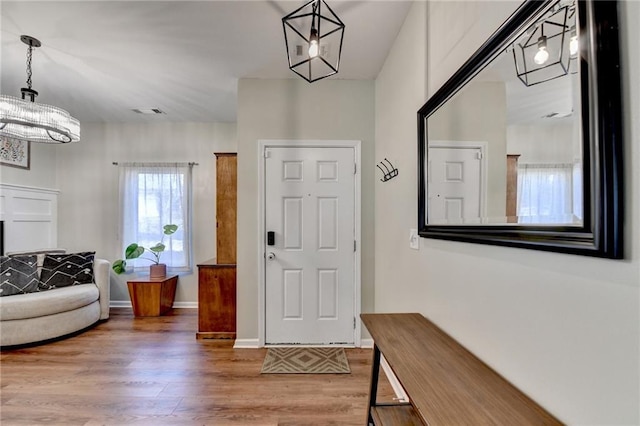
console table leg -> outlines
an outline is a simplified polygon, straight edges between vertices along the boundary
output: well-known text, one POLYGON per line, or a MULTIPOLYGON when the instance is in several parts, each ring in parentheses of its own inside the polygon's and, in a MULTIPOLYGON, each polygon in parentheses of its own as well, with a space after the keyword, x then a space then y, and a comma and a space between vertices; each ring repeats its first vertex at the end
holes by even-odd
POLYGON ((373 418, 371 412, 371 408, 376 405, 377 401, 377 390, 379 374, 380 362, 380 351, 378 347, 374 342, 371 378, 370 388, 368 409, 367 411, 368 425, 374 425, 373 418))

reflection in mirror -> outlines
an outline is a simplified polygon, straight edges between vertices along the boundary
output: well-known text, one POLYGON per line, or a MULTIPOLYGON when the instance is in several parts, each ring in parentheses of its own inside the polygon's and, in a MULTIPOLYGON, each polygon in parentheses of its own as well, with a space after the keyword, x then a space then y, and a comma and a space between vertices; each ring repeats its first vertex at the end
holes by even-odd
POLYGON ((553 6, 488 63, 486 67, 428 118, 427 219, 428 224, 485 225, 492 224, 551 225, 583 226, 583 185, 582 178, 583 156, 580 111, 580 78, 577 65, 577 37, 575 4, 563 2, 553 6))
POLYGON ((514 13, 418 111, 418 232, 422 237, 614 258, 623 258, 623 190, 620 67, 617 1, 579 0, 525 0, 514 13))

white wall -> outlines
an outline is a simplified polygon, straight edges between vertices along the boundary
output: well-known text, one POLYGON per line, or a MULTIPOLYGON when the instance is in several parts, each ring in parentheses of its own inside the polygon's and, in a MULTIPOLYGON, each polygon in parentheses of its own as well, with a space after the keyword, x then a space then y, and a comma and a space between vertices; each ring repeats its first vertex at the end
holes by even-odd
POLYGON ((30 160, 30 170, 0 165, 0 183, 9 184, 51 189, 56 189, 56 156, 58 151, 69 147, 53 144, 31 143, 30 160))
POLYGON ((626 259, 618 261, 519 249, 422 239, 420 252, 411 250, 408 244, 408 231, 417 224, 416 111, 426 99, 428 84, 431 94, 462 64, 514 9, 512 2, 415 2, 376 83, 376 157, 386 156, 399 164, 400 176, 387 183, 376 182, 375 207, 375 307, 378 312, 420 312, 428 317, 561 420, 573 424, 639 424, 640 249, 637 236, 639 221, 638 168, 630 166, 640 163, 640 55, 633 29, 640 27, 640 2, 630 1, 621 3, 623 57, 622 62, 625 121, 625 213, 626 259))
POLYGON ((373 232, 374 205, 373 183, 375 179, 374 138, 374 81, 325 80, 310 84, 300 79, 274 80, 240 79, 238 91, 238 178, 237 327, 238 339, 258 339, 258 270, 259 248, 257 235, 259 227, 258 206, 258 139, 297 139, 362 140, 362 311, 373 310, 373 279, 374 257, 373 232))
MULTIPOLYGON (((558 124, 554 125, 534 126, 536 125, 512 125, 507 127, 507 154, 519 154, 519 164, 524 163, 538 163, 555 164, 562 163, 571 164, 581 159, 581 152, 575 152, 574 133, 574 126, 570 124, 558 124)), ((582 136, 575 136, 578 138, 582 136)))
MULTIPOLYGON (((180 123, 116 124, 82 123, 82 139, 80 143, 59 147, 57 158, 57 180, 60 190, 58 214, 59 219, 58 236, 59 245, 69 251, 96 250, 96 256, 112 261, 123 256, 118 238, 119 217, 118 168, 111 163, 131 161, 149 162, 160 161, 200 163, 193 170, 193 225, 194 273, 180 276, 175 301, 197 303, 197 269, 194 265, 216 256, 216 220, 215 203, 216 185, 214 152, 236 152, 236 123, 180 123)), ((130 302, 126 285, 127 275, 116 276, 112 274, 111 300, 130 302)))

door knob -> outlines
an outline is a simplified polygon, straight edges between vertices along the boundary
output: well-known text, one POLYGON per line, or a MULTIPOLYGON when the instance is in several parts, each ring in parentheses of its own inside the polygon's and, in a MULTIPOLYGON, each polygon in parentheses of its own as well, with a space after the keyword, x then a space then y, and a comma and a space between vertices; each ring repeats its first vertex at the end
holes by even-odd
POLYGON ((276 257, 275 254, 273 252, 269 252, 267 255, 267 259, 270 260, 276 259, 274 258, 276 257))

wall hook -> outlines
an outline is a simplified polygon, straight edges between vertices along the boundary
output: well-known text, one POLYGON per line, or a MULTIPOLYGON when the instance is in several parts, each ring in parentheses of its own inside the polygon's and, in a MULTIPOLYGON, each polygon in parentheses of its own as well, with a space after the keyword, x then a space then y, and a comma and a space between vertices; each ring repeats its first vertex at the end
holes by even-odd
POLYGON ((387 158, 386 159, 385 157, 383 161, 376 165, 383 173, 383 177, 380 181, 385 182, 397 176, 399 172, 397 168, 396 168, 391 164, 387 158), (389 167, 383 162, 386 162, 389 166, 389 167))

